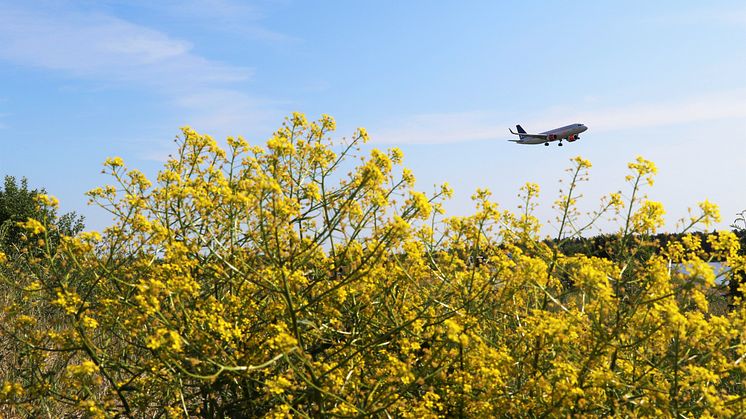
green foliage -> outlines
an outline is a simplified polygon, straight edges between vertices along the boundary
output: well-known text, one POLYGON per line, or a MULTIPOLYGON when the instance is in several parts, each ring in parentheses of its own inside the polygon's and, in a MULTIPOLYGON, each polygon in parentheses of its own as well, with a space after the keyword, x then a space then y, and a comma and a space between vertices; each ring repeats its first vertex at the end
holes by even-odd
MULTIPOLYGON (((610 258, 613 250, 613 246, 619 241, 619 234, 603 234, 591 237, 572 237, 559 241, 554 240, 546 242, 549 244, 559 245, 561 252, 568 255, 582 254, 588 256, 610 258)), ((645 260, 658 253, 661 249, 665 249, 668 244, 678 242, 687 234, 693 236, 700 244, 705 252, 710 253, 713 251, 712 244, 706 240, 710 233, 699 231, 688 233, 658 233, 648 238, 641 245, 645 250, 642 255, 645 260)), ((735 228, 733 232, 740 241, 742 249, 746 248, 746 229, 739 229, 735 228)))
POLYGON ((49 224, 56 227, 52 238, 56 242, 59 236, 73 236, 83 230, 83 217, 78 215, 74 212, 68 213, 58 216, 55 202, 38 198, 46 197, 46 191, 42 189, 29 189, 27 178, 22 178, 19 183, 14 176, 5 176, 3 187, 0 191, 0 251, 11 253, 18 249, 23 236, 23 230, 18 224, 29 219, 44 220, 49 224))

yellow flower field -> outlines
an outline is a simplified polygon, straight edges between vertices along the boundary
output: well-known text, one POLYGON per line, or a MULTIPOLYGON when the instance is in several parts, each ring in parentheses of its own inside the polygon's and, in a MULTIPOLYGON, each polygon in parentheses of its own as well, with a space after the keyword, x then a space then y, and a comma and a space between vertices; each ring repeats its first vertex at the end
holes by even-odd
MULTIPOLYGON (((473 215, 448 218, 441 204, 452 193, 447 184, 428 196, 415 188, 414 174, 401 167, 403 156, 398 148, 362 155, 359 146, 369 135, 361 128, 349 140, 333 141, 334 120, 328 115, 313 123, 294 113, 262 148, 232 137, 224 150, 210 137, 184 127, 178 149, 153 182, 115 157, 104 164, 114 183, 89 192, 90 200, 108 210, 116 221, 104 231, 62 238, 57 246, 44 239, 52 227, 42 219, 23 222, 27 239, 15 255, 0 253, 0 416, 75 417, 476 417, 732 417, 746 412, 746 311, 736 298, 725 310, 712 303, 723 296, 709 261, 723 261, 728 276, 744 272, 745 258, 734 234, 725 231, 709 236, 714 252, 705 253, 696 241, 686 238, 658 249, 649 239, 663 224, 664 208, 644 195, 657 173, 653 163, 641 158, 631 163, 623 191, 611 191, 588 221, 576 207, 577 197, 592 163, 579 157, 572 160, 566 188, 556 202, 560 223, 557 241, 543 240, 535 213, 538 184, 522 187, 523 204, 517 212, 503 210, 484 189, 475 192, 473 215), (620 226, 606 258, 561 254, 557 243, 584 233, 598 218, 616 216, 620 226)), ((720 219, 717 207, 705 200, 683 228, 687 231, 720 219)))

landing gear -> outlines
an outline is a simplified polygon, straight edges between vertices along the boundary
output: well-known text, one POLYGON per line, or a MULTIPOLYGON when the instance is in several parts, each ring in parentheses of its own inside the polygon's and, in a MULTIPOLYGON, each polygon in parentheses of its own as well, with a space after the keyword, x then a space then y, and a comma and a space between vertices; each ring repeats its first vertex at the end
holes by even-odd
POLYGON ((543 144, 546 146, 549 146, 549 143, 547 142, 543 144))
POLYGON ((561 142, 557 145, 561 147, 562 145, 563 147, 563 143, 561 142))

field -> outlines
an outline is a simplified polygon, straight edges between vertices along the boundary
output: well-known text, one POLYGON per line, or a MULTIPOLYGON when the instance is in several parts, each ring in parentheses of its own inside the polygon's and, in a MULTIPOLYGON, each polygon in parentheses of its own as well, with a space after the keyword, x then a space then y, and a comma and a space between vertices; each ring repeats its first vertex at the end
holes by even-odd
MULTIPOLYGON (((100 233, 62 234, 52 218, 24 220, 20 241, 0 255, 0 415, 44 417, 513 417, 605 416, 682 417, 735 417, 746 411, 746 315, 737 290, 718 285, 710 261, 722 261, 726 284, 744 274, 744 253, 735 234, 727 230, 707 235, 686 234, 720 220, 718 208, 706 201, 700 203, 678 239, 662 244, 651 239, 663 224, 664 208, 644 194, 654 181, 656 166, 641 157, 630 163, 623 193, 610 193, 587 221, 575 204, 591 163, 579 157, 572 159, 566 188, 555 204, 561 221, 559 235, 546 241, 534 212, 540 187, 529 183, 521 189, 523 203, 518 213, 502 210, 484 189, 474 193, 474 213, 464 217, 447 217, 441 205, 451 192, 447 184, 430 196, 418 191, 398 149, 359 153, 368 133, 361 128, 346 144, 328 139, 336 124, 330 116, 311 122, 294 113, 264 146, 250 146, 242 138, 229 139, 225 150, 211 138, 185 127, 176 152, 153 182, 115 157, 104 164, 114 183, 89 192, 91 200, 111 212, 118 221, 100 233), (582 236, 599 217, 616 217, 620 229, 604 243, 604 256, 562 252, 563 245, 582 236)), ((39 194, 38 205, 54 208, 55 199, 39 194)))

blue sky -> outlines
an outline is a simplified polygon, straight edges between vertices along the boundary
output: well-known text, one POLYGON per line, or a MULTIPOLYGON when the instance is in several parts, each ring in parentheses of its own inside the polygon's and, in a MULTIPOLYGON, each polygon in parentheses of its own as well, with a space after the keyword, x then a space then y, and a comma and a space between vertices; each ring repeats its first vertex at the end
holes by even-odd
POLYGON ((314 118, 325 112, 337 118, 339 136, 351 134, 356 126, 367 127, 377 147, 400 146, 423 191, 448 180, 457 192, 447 207, 452 215, 470 213, 469 197, 477 187, 488 187, 504 209, 516 208, 518 187, 529 180, 542 186, 541 219, 551 220, 561 178, 572 156, 581 155, 594 163, 580 208, 594 210, 601 195, 625 188, 626 163, 639 154, 657 163, 660 172, 649 196, 665 203, 669 230, 675 230, 675 221, 705 197, 720 205, 725 228, 746 205, 746 47, 746 6, 741 2, 570 2, 418 1, 334 2, 201 0, 169 1, 0 1, 0 173, 28 177, 33 186, 43 186, 61 199, 63 209, 85 213, 90 229, 107 225, 107 215, 85 205, 85 191, 110 181, 98 172, 105 157, 117 155, 152 176, 170 152, 179 127, 187 124, 212 136, 243 135, 253 143, 263 142, 289 112, 300 111, 314 118), (507 128, 519 123, 532 132, 578 121, 590 127, 581 140, 563 147, 521 146, 507 142, 507 128))

